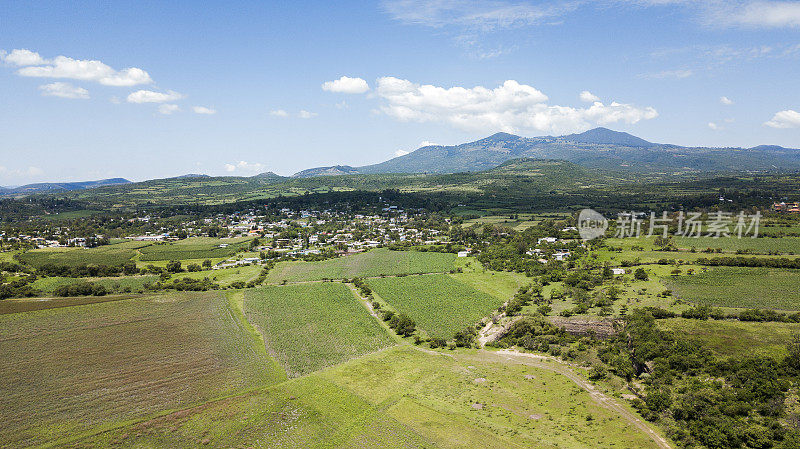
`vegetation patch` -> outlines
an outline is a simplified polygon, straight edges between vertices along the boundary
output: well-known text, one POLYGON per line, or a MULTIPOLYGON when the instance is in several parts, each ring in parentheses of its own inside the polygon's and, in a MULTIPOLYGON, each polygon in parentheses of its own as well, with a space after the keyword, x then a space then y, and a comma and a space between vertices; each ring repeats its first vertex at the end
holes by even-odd
POLYGON ((425 275, 394 278, 370 279, 368 283, 375 293, 399 312, 407 314, 432 338, 452 338, 456 332, 462 330, 465 326, 474 324, 502 304, 503 300, 478 290, 447 275, 425 275))
POLYGON ((258 328, 264 337, 268 350, 280 363, 291 377, 297 377, 394 344, 389 334, 362 306, 347 286, 341 283, 314 283, 288 286, 269 286, 245 292, 245 308, 248 320, 258 328))
POLYGON ((129 261, 137 254, 137 250, 151 244, 147 242, 129 241, 91 248, 74 247, 70 248, 45 248, 28 251, 19 256, 21 261, 38 268, 44 265, 69 266, 93 265, 120 266, 129 261))
POLYGON ((269 360, 245 331, 243 323, 236 319, 225 297, 219 293, 185 294, 155 295, 141 298, 4 315, 0 315, 0 390, 0 443, 15 447, 29 446, 80 433, 95 426, 112 425, 167 409, 183 407, 236 391, 265 385, 282 377, 268 369, 269 360))
POLYGON ((798 297, 798 285, 800 285, 800 272, 796 270, 763 268, 731 267, 716 267, 693 275, 683 275, 670 278, 666 282, 676 295, 684 300, 702 305, 741 308, 764 308, 782 310, 800 310, 800 297, 798 297))
POLYGON ((284 281, 295 282, 328 279, 341 279, 357 277, 371 277, 385 275, 396 275, 422 273, 439 273, 453 270, 456 256, 450 253, 444 253, 409 251, 392 251, 381 248, 358 254, 317 262, 283 262, 276 265, 267 278, 268 282, 275 283, 284 281))
POLYGON ((206 237, 193 237, 170 243, 157 244, 146 247, 141 250, 140 261, 162 261, 175 260, 198 259, 227 258, 234 255, 240 250, 248 249, 248 243, 250 239, 246 238, 226 239, 221 239, 206 237))

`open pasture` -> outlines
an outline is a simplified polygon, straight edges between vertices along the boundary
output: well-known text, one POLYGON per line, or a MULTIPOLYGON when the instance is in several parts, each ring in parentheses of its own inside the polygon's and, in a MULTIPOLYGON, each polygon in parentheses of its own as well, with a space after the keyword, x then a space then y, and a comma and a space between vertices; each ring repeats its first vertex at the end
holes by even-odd
POLYGON ((174 242, 154 244, 141 250, 141 255, 138 259, 143 262, 194 259, 203 259, 226 258, 234 255, 241 249, 246 249, 251 238, 243 238, 221 239, 206 237, 192 237, 174 242), (220 245, 227 245, 224 249, 220 245))
POLYGON ((65 266, 92 265, 120 266, 137 255, 137 250, 149 246, 149 242, 128 241, 94 248, 83 248, 79 247, 67 248, 44 248, 28 251, 19 256, 20 260, 35 267, 50 264, 65 266))
POLYGON ((667 278, 665 282, 675 295, 688 302, 710 306, 741 308, 762 308, 782 310, 800 310, 800 270, 738 267, 709 267, 705 273, 701 271, 693 275, 684 275, 667 278))
POLYGON ((185 278, 198 279, 208 278, 213 282, 217 283, 224 287, 230 285, 235 282, 248 282, 258 277, 262 270, 262 267, 258 265, 247 265, 243 266, 214 270, 207 270, 195 272, 183 272, 171 275, 171 279, 181 279, 185 278))
POLYGON ((739 239, 734 236, 723 238, 703 237, 674 237, 676 247, 683 249, 690 249, 694 246, 697 251, 701 251, 707 248, 721 249, 723 252, 734 253, 739 250, 744 251, 748 251, 754 254, 800 254, 800 238, 796 237, 785 237, 779 238, 761 237, 757 238, 745 237, 739 239))
POLYGON ((647 436, 622 419, 617 413, 605 408, 567 378, 544 368, 508 361, 490 354, 472 357, 458 352, 451 357, 423 352, 407 346, 398 346, 250 394, 233 397, 98 435, 79 442, 78 446, 165 447, 188 448, 201 444, 208 447, 333 448, 371 448, 514 449, 518 448, 569 449, 604 447, 648 449, 657 447, 647 436))
POLYGON ((409 251, 395 251, 381 248, 361 253, 318 262, 283 262, 276 265, 267 278, 267 282, 276 283, 284 281, 293 282, 310 281, 326 279, 337 279, 386 275, 444 272, 454 269, 456 256, 450 253, 444 253, 409 251))
POLYGON ((793 334, 800 332, 800 323, 758 322, 748 322, 713 320, 700 320, 676 318, 657 321, 660 328, 672 331, 681 336, 698 343, 723 357, 738 357, 771 356, 779 359, 787 355, 787 345, 792 339, 793 334))
POLYGON ((263 335, 268 351, 284 368, 290 377, 300 376, 394 344, 393 340, 387 332, 365 309, 347 286, 341 283, 315 283, 296 285, 263 287, 245 292, 245 307, 247 318, 263 335))
POLYGON ((77 437, 89 429, 118 424, 164 410, 188 406, 233 392, 264 385, 282 377, 268 370, 269 359, 233 312, 223 293, 164 294, 125 300, 12 314, 0 315, 0 399, 0 446, 17 447, 30 446, 69 436, 77 437))
POLYGON ((454 333, 474 324, 508 299, 490 295, 456 279, 446 274, 370 279, 368 283, 375 293, 399 312, 407 314, 431 337, 452 338, 454 333))

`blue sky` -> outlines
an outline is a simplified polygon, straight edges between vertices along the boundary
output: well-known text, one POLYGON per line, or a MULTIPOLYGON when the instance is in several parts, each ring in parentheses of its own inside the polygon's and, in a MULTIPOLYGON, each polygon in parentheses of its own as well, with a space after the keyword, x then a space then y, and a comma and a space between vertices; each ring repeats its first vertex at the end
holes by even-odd
POLYGON ((2 2, 0 12, 0 186, 39 181, 84 180, 119 176, 139 180, 191 173, 245 176, 268 170, 287 175, 312 166, 340 164, 362 165, 381 161, 418 147, 423 143, 456 144, 504 131, 526 136, 565 134, 600 126, 627 131, 652 141, 687 145, 748 146, 768 143, 800 148, 800 1, 707 0, 440 1, 388 1, 380 2, 2 2))

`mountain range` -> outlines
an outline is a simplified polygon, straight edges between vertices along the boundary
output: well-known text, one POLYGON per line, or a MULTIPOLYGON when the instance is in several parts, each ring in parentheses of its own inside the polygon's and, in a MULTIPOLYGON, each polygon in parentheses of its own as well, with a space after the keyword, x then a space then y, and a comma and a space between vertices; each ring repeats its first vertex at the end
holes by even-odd
POLYGON ((0 187, 0 196, 24 196, 37 193, 58 193, 70 191, 87 189, 99 187, 127 184, 132 182, 123 178, 112 178, 94 181, 76 182, 50 183, 36 183, 15 187, 0 187))
POLYGON ((296 173, 293 177, 390 173, 449 173, 483 171, 497 166, 509 160, 521 158, 558 159, 577 163, 586 167, 647 173, 669 173, 767 171, 790 171, 800 169, 800 150, 765 145, 749 148, 682 147, 677 145, 653 143, 630 134, 603 128, 596 128, 583 133, 560 136, 523 137, 501 132, 477 141, 451 146, 432 145, 422 147, 410 153, 377 164, 358 167, 340 166, 312 168, 296 173))
MULTIPOLYGON (((479 140, 452 146, 432 145, 422 147, 412 152, 377 164, 355 167, 344 165, 310 168, 286 177, 270 172, 262 173, 249 178, 229 177, 254 188, 266 184, 286 183, 307 178, 387 174, 449 174, 487 171, 513 160, 555 160, 569 162, 581 167, 615 173, 627 178, 643 175, 667 177, 678 176, 684 179, 702 174, 711 175, 742 173, 790 172, 800 170, 800 150, 770 145, 764 145, 748 148, 687 147, 669 144, 654 143, 627 133, 603 128, 596 128, 585 132, 561 136, 524 137, 501 132, 479 140)), ((58 193, 129 184, 128 179, 114 178, 96 181, 60 183, 39 183, 10 188, 0 187, 0 197, 19 197, 37 193, 58 193)), ((143 184, 164 182, 171 184, 189 178, 211 178, 201 174, 189 174, 163 180, 144 181, 143 184)))

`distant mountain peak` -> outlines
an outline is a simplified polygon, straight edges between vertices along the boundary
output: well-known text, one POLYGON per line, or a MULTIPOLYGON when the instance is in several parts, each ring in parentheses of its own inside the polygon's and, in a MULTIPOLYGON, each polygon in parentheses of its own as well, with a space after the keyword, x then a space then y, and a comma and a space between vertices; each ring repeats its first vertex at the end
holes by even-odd
POLYGON ((292 175, 292 177, 299 178, 303 178, 321 176, 334 176, 354 174, 359 173, 358 169, 348 165, 334 165, 336 166, 320 167, 303 170, 292 175))
POLYGON ((603 127, 598 127, 581 133, 563 136, 564 140, 581 143, 600 144, 609 144, 633 147, 648 147, 657 146, 655 144, 625 132, 614 131, 603 127))

